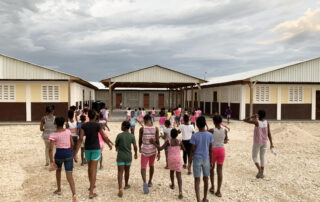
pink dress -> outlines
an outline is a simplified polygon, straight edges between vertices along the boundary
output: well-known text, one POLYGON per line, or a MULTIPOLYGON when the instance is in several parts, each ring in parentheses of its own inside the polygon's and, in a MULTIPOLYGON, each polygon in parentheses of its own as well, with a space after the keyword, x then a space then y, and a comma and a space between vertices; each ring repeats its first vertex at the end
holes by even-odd
POLYGON ((181 140, 179 140, 179 146, 171 146, 171 141, 169 138, 168 155, 168 165, 169 169, 177 172, 181 172, 182 170, 182 162, 180 150, 181 150, 181 145, 180 147, 181 140))
MULTIPOLYGON (((98 134, 100 147, 101 153, 103 151, 104 145, 105 143, 101 135, 100 134, 99 132, 98 134)), ((107 138, 107 133, 105 132, 104 133, 104 134, 107 138)))

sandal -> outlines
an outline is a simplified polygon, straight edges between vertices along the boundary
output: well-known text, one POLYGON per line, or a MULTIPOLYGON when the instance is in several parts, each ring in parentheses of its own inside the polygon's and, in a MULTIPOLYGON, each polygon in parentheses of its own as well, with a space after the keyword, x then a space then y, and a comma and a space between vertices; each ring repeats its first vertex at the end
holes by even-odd
POLYGON ((151 188, 153 187, 153 184, 152 183, 148 183, 148 187, 151 188))
POLYGON ((174 189, 176 187, 173 185, 168 186, 171 188, 169 189, 174 189))
POLYGON ((183 197, 182 193, 179 193, 179 194, 178 198, 181 199, 183 199, 183 197))
POLYGON ((128 185, 124 187, 125 190, 130 188, 132 186, 128 185))
POLYGON ((120 188, 118 195, 118 197, 122 198, 123 194, 123 192, 120 188))
POLYGON ((217 192, 214 194, 218 197, 222 197, 222 194, 217 192))
POLYGON ((208 191, 212 194, 215 194, 214 189, 215 188, 212 188, 208 191))
POLYGON ((149 187, 147 183, 144 183, 143 186, 143 190, 144 194, 148 194, 149 192, 149 187))
POLYGON ((98 196, 95 192, 94 194, 90 196, 89 194, 89 199, 92 199, 98 196))
POLYGON ((62 195, 62 192, 57 190, 53 192, 53 194, 60 195, 62 195))

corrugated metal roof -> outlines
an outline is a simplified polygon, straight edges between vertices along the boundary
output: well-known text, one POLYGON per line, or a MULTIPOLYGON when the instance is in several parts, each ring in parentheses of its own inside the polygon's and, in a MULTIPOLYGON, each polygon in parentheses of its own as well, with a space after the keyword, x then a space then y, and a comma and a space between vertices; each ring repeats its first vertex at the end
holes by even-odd
MULTIPOLYGON (((143 90, 148 91, 156 90, 161 91, 165 91, 168 89, 166 88, 128 88, 118 87, 114 90, 138 90, 145 91, 143 90)), ((103 84, 104 83, 99 82, 95 82, 91 81, 90 83, 96 87, 100 90, 108 90, 110 89, 103 84)))
POLYGON ((208 86, 227 83, 248 80, 254 81, 269 82, 315 82, 316 78, 312 81, 309 79, 317 77, 318 80, 320 80, 320 58, 317 58, 309 60, 300 62, 295 62, 264 68, 254 70, 225 76, 215 77, 210 78, 208 83, 203 84, 200 86, 208 86), (301 77, 302 75, 306 75, 306 71, 309 71, 308 77, 301 77), (309 69, 302 69, 309 66, 313 68, 309 69), (288 74, 290 71, 291 75, 288 74), (295 75, 296 77, 292 76, 295 75))

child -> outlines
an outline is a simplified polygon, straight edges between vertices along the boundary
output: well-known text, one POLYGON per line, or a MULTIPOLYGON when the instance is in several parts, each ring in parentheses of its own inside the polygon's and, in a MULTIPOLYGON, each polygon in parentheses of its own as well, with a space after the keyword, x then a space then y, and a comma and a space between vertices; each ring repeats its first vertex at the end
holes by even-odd
POLYGON ((135 138, 132 134, 128 132, 130 127, 130 123, 127 121, 123 121, 122 124, 121 128, 123 132, 117 135, 117 137, 115 143, 116 151, 118 152, 117 157, 118 175, 118 179, 119 191, 118 196, 121 197, 123 196, 122 185, 123 171, 125 174, 125 185, 124 189, 129 189, 130 185, 128 184, 130 171, 131 161, 132 163, 132 158, 131 145, 133 145, 135 154, 134 153, 134 158, 137 159, 137 147, 135 138))
POLYGON ((78 139, 77 125, 77 121, 74 118, 74 112, 73 110, 69 110, 68 113, 68 122, 66 124, 66 128, 70 130, 72 135, 72 138, 74 143, 74 147, 72 149, 73 154, 74 154, 76 147, 76 146, 78 139))
MULTIPOLYGON (((140 128, 139 135, 139 151, 141 154, 141 174, 143 181, 143 188, 144 194, 148 194, 149 192, 149 188, 153 187, 152 183, 152 179, 154 172, 154 163, 157 153, 157 148, 152 144, 150 142, 151 139, 155 139, 156 144, 159 145, 159 129, 152 124, 152 119, 150 115, 146 115, 144 118, 144 126, 140 128), (149 181, 147 185, 146 181, 146 169, 148 162, 150 168, 149 181)), ((160 153, 158 150, 158 162, 160 159, 160 153)))
POLYGON ((126 115, 126 120, 129 120, 131 113, 131 108, 128 108, 126 115))
POLYGON ((246 122, 255 125, 254 132, 253 144, 252 155, 253 160, 258 170, 258 175, 257 173, 256 178, 264 178, 264 158, 265 152, 267 148, 267 142, 269 138, 270 144, 270 148, 271 150, 274 146, 273 145, 272 138, 270 130, 270 124, 265 120, 266 112, 263 110, 259 110, 257 115, 255 115, 244 120, 246 122), (260 159, 261 167, 258 160, 258 153, 260 153, 260 159))
MULTIPOLYGON (((178 133, 182 133, 182 142, 185 148, 184 152, 183 153, 183 159, 184 163, 183 168, 186 169, 187 167, 187 161, 190 157, 191 149, 192 145, 190 144, 190 140, 195 131, 194 126, 189 124, 189 116, 185 115, 184 116, 185 123, 181 125, 180 125, 178 133)), ((191 168, 189 168, 188 171, 188 175, 191 175, 191 168)))
POLYGON ((135 114, 133 110, 131 113, 130 119, 129 117, 130 127, 131 134, 133 134, 134 136, 135 130, 135 126, 136 120, 142 127, 142 123, 138 120, 137 121, 137 116, 136 118, 135 114))
POLYGON ((213 167, 212 160, 212 149, 213 137, 211 133, 205 131, 206 122, 205 117, 201 116, 197 118, 196 122, 199 132, 192 135, 190 142, 192 144, 191 153, 189 161, 188 168, 189 170, 191 167, 191 163, 193 160, 193 169, 195 188, 196 197, 198 202, 200 202, 200 191, 199 186, 200 184, 201 170, 203 171, 204 191, 204 197, 202 201, 207 201, 208 182, 208 178, 210 175, 210 167, 213 167))
POLYGON ((232 112, 230 106, 228 106, 226 110, 227 121, 228 125, 230 123, 231 115, 232 112))
POLYGON ((214 194, 214 171, 215 163, 217 164, 218 185, 217 191, 215 195, 219 197, 222 197, 221 192, 222 179, 223 177, 222 170, 225 157, 225 151, 224 144, 228 143, 228 138, 227 131, 223 128, 221 126, 222 121, 222 117, 219 115, 215 115, 213 118, 213 123, 214 121, 215 128, 210 130, 210 131, 213 135, 214 143, 213 141, 212 150, 212 158, 213 167, 211 167, 210 172, 210 178, 211 184, 210 193, 214 194))
MULTIPOLYGON (((165 123, 165 128, 163 132, 164 132, 162 136, 159 136, 166 141, 168 141, 171 137, 171 129, 172 131, 171 125, 169 120, 166 120, 165 123)), ((166 169, 168 169, 168 149, 166 146, 165 150, 166 164, 165 170, 166 169)))
POLYGON ((50 159, 49 154, 50 142, 49 137, 52 132, 56 131, 56 126, 54 123, 55 119, 54 112, 54 106, 52 105, 46 107, 46 114, 43 118, 42 116, 40 127, 40 131, 43 131, 42 136, 45 146, 45 156, 46 162, 45 166, 49 166, 49 161, 50 159))
MULTIPOLYGON (((81 166, 82 166, 87 163, 84 156, 84 146, 85 146, 84 144, 86 136, 84 133, 83 140, 83 141, 81 145, 81 166)), ((80 117, 80 121, 82 121, 77 125, 77 129, 78 135, 80 138, 81 126, 85 123, 86 117, 83 115, 81 115, 80 117)))
POLYGON ((196 119, 195 112, 192 112, 191 121, 191 123, 195 129, 195 127, 196 119))
MULTIPOLYGON (((101 152, 100 167, 100 170, 104 169, 103 168, 103 153, 104 145, 104 141, 100 134, 98 134, 99 139, 99 143, 101 152)), ((100 125, 101 123, 101 126, 103 130, 106 137, 107 137, 106 128, 107 127, 106 122, 103 118, 102 114, 100 113, 96 120, 100 125)), ((108 130, 110 131, 109 127, 108 130)))
POLYGON ((179 199, 183 199, 182 188, 182 180, 181 176, 182 166, 182 161, 180 153, 180 150, 185 150, 185 149, 181 141, 181 140, 176 139, 178 135, 178 131, 176 129, 172 129, 171 132, 171 138, 170 138, 160 147, 152 141, 155 146, 157 146, 158 150, 160 151, 164 149, 164 148, 168 148, 168 166, 170 170, 170 175, 171 183, 170 188, 174 190, 174 173, 176 173, 177 181, 178 181, 179 193, 179 199))
POLYGON ((138 118, 138 113, 137 109, 135 109, 134 114, 135 117, 138 118))
POLYGON ((160 124, 160 135, 163 135, 165 127, 165 124, 166 118, 165 114, 162 110, 160 113, 159 126, 160 124))
POLYGON ((172 112, 172 114, 170 118, 170 122, 172 127, 175 127, 175 117, 174 110, 172 110, 171 114, 172 112))
POLYGON ((167 115, 167 120, 170 120, 172 113, 172 112, 168 110, 167 115))
POLYGON ((80 134, 75 155, 75 160, 77 163, 77 153, 82 143, 84 134, 86 134, 85 147, 85 156, 88 163, 88 172, 90 184, 89 195, 89 199, 94 199, 92 198, 97 197, 97 194, 93 192, 95 186, 96 178, 97 165, 101 158, 101 153, 98 134, 99 132, 102 137, 106 144, 107 143, 111 151, 112 147, 112 144, 110 140, 106 137, 102 128, 100 124, 96 122, 96 112, 92 110, 88 110, 88 116, 90 120, 90 121, 82 125, 80 134))
POLYGON ((180 123, 180 118, 181 120, 180 113, 181 115, 181 110, 178 109, 180 108, 176 108, 175 112, 175 116, 176 126, 179 127, 180 123))
POLYGON ((107 120, 104 119, 104 115, 101 113, 99 113, 99 122, 102 126, 104 130, 105 131, 106 131, 106 127, 109 132, 110 130, 110 129, 107 124, 107 120))
POLYGON ((151 114, 152 120, 153 123, 155 118, 156 112, 156 111, 154 107, 153 106, 151 114))
MULTIPOLYGON (((220 125, 225 128, 230 132, 230 128, 222 121, 220 125)), ((214 116, 219 116, 219 114, 220 113, 216 112, 215 111, 214 116)))
POLYGON ((146 112, 144 108, 143 107, 141 113, 142 117, 142 121, 143 119, 146 114, 146 112))
POLYGON ((61 188, 61 172, 62 164, 64 164, 67 179, 71 189, 73 197, 73 201, 77 201, 77 198, 75 189, 75 185, 72 174, 73 168, 73 155, 71 149, 74 145, 72 137, 70 130, 66 130, 63 128, 65 121, 66 120, 62 117, 59 117, 55 118, 55 125, 57 126, 57 130, 55 132, 51 133, 49 138, 50 142, 50 147, 49 151, 50 155, 50 162, 53 169, 54 170, 56 170, 57 190, 53 193, 58 195, 62 195, 61 188), (56 152, 54 158, 53 157, 53 150, 54 144, 56 148, 56 152))

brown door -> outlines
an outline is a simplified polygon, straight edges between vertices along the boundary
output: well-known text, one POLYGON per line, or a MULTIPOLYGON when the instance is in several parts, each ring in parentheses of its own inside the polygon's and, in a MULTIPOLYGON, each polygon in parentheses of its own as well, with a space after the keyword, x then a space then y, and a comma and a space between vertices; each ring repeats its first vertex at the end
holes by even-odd
POLYGON ((116 94, 116 108, 120 108, 120 104, 122 101, 122 94, 116 94))
POLYGON ((214 91, 213 94, 213 102, 217 102, 217 91, 214 91))
POLYGON ((158 97, 158 108, 160 109, 164 108, 164 94, 159 94, 158 97))
POLYGON ((149 98, 149 94, 144 94, 144 107, 145 109, 149 109, 150 105, 149 107, 149 100, 150 102, 149 98))
POLYGON ((320 120, 320 91, 316 91, 316 119, 319 120, 320 120))

